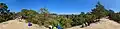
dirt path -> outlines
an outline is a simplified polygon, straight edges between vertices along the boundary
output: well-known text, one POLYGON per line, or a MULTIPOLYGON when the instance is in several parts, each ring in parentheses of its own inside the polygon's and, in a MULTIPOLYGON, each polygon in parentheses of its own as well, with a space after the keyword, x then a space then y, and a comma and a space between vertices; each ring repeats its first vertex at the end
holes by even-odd
POLYGON ((11 20, 6 22, 0 23, 0 29, 49 29, 47 28, 37 26, 39 25, 33 24, 31 25, 33 26, 28 27, 28 23, 25 23, 24 19, 23 22, 19 22, 18 20, 11 20))
POLYGON ((82 28, 79 27, 81 26, 77 26, 70 28, 66 28, 69 29, 120 29, 120 24, 118 24, 118 23, 108 19, 103 18, 99 20, 101 20, 102 21, 95 23, 90 24, 92 25, 82 28))

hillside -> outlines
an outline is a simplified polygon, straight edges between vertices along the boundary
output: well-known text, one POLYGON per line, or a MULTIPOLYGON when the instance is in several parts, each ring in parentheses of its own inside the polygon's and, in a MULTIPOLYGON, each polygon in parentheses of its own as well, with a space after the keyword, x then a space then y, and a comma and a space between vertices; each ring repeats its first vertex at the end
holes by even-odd
MULTIPOLYGON (((120 24, 111 20, 104 18, 100 19, 101 21, 100 22, 89 24, 91 25, 83 28, 80 28, 80 26, 70 27, 72 28, 66 28, 69 29, 120 29, 119 26, 120 28, 120 24)), ((25 20, 22 20, 22 22, 20 22, 17 20, 11 20, 6 22, 0 23, 0 29, 49 29, 44 27, 39 27, 38 25, 34 24, 30 27, 27 26, 28 23, 25 23, 25 20)))
POLYGON ((33 24, 31 25, 33 26, 28 27, 28 23, 25 23, 25 20, 22 20, 22 22, 20 22, 16 19, 14 20, 10 20, 6 22, 0 23, 0 29, 48 29, 46 28, 37 26, 39 25, 33 24))
POLYGON ((89 24, 91 25, 83 28, 80 28, 80 26, 76 26, 71 28, 66 28, 69 29, 120 29, 120 24, 111 20, 104 18, 100 19, 101 21, 100 22, 89 24))

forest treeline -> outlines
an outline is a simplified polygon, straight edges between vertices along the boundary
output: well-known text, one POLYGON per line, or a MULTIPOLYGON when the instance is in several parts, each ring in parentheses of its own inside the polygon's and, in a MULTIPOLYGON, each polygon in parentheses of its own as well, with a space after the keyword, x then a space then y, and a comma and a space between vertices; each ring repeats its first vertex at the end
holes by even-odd
POLYGON ((82 25, 82 27, 84 27, 88 26, 92 23, 94 23, 100 21, 99 19, 103 17, 109 16, 109 19, 112 20, 113 20, 119 23, 120 21, 120 12, 115 13, 113 10, 107 9, 99 2, 98 2, 95 7, 96 8, 91 9, 91 12, 87 12, 87 13, 82 12, 78 15, 73 14, 69 15, 58 15, 55 13, 50 13, 47 8, 40 8, 40 11, 39 9, 40 12, 34 11, 36 10, 28 9, 23 9, 19 12, 15 13, 16 12, 10 12, 10 10, 8 10, 8 8, 6 4, 4 3, 0 3, 0 23, 3 22, 10 20, 12 20, 16 18, 16 16, 22 16, 25 21, 26 19, 26 22, 31 22, 35 24, 38 24, 40 26, 47 26, 52 25, 53 26, 57 26, 57 24, 60 24, 63 28, 67 28, 75 26, 82 25))

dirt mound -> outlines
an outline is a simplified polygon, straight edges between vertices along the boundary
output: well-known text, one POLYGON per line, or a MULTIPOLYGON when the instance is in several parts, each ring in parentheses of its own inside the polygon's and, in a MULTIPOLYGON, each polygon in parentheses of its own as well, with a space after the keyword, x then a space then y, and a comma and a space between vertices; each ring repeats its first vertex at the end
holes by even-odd
POLYGON ((29 27, 27 22, 26 24, 24 19, 23 21, 22 19, 22 22, 20 22, 17 20, 11 20, 6 22, 0 23, 0 29, 49 29, 42 26, 40 27, 36 24, 31 24, 33 25, 29 27))
POLYGON ((101 21, 100 22, 89 24, 91 25, 83 28, 80 28, 80 26, 76 26, 71 28, 66 28, 69 29, 120 29, 120 24, 111 20, 104 18, 100 19, 101 21))

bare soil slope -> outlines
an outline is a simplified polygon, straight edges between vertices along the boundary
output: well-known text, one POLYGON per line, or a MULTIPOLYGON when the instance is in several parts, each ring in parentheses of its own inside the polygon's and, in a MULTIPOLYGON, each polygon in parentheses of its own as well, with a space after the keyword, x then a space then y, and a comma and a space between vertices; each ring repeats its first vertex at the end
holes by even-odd
POLYGON ((6 22, 0 23, 0 29, 49 29, 41 26, 40 28, 38 25, 34 24, 31 24, 33 25, 29 27, 27 22, 26 24, 24 19, 23 21, 22 19, 22 22, 20 22, 17 20, 11 20, 6 22))

